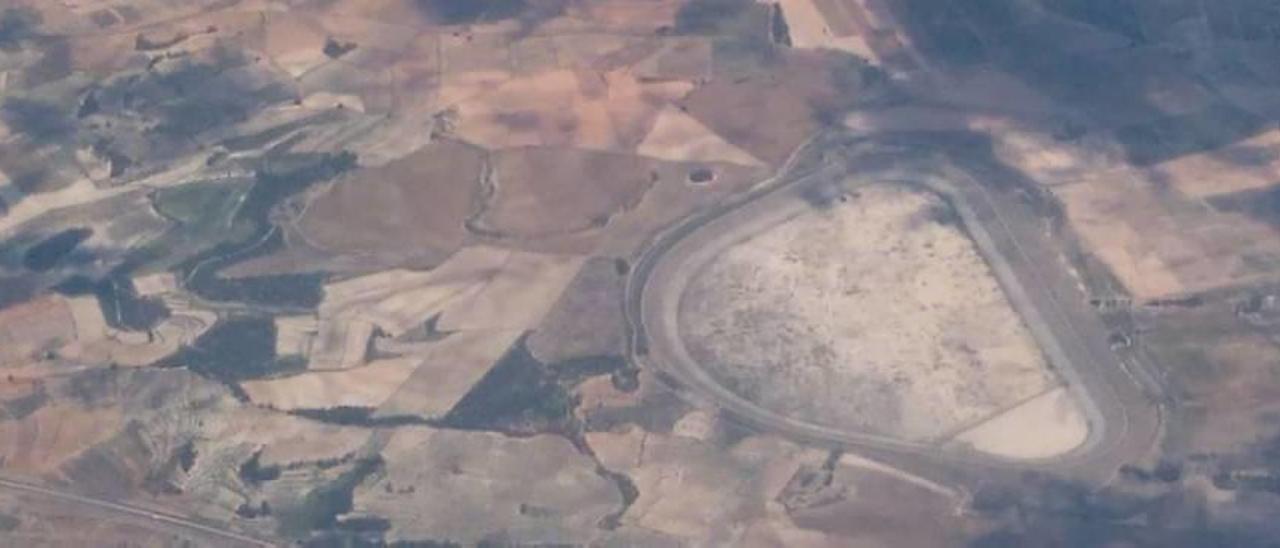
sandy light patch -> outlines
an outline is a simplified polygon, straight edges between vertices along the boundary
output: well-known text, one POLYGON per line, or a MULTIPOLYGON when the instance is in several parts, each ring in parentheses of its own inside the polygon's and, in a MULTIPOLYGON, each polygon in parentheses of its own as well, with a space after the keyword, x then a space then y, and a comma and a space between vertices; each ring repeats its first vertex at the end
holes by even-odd
POLYGON ((512 251, 480 246, 463 249, 437 268, 427 271, 391 270, 332 283, 325 287, 325 297, 320 306, 317 333, 310 346, 310 368, 315 369, 335 369, 353 367, 362 361, 375 328, 385 334, 394 337, 420 326, 430 317, 439 313, 454 299, 482 291, 489 282, 496 277, 512 251))
POLYGON ((394 416, 413 415, 426 418, 439 418, 451 410, 511 347, 520 335, 522 331, 510 330, 471 330, 452 334, 440 341, 421 345, 414 353, 420 360, 420 365, 402 385, 377 411, 378 416, 394 416))
POLYGON ((110 329, 97 298, 89 296, 66 298, 66 304, 70 312, 77 340, 86 342, 98 340, 107 337, 110 329))
POLYGON ((765 163, 740 148, 729 143, 692 117, 673 107, 667 106, 662 111, 655 122, 652 130, 638 146, 636 152, 642 155, 673 161, 722 162, 750 166, 761 166, 765 163))
POLYGON ((136 276, 131 281, 135 290, 140 297, 147 297, 176 292, 178 289, 178 284, 175 274, 168 272, 161 272, 152 274, 136 276))
POLYGON ((1067 218, 1090 250, 1106 264, 1134 299, 1145 300, 1182 295, 1274 277, 1280 264, 1280 242, 1275 237, 1275 229, 1263 222, 1240 213, 1216 211, 1200 202, 1164 190, 1155 182, 1131 173, 1112 178, 1103 177, 1053 189, 1066 207, 1067 218))
POLYGON ((1087 422, 1076 403, 1066 389, 1059 387, 1019 405, 957 436, 954 443, 965 444, 981 452, 1013 459, 1043 459, 1063 454, 1081 445, 1086 439, 1089 431, 1087 422))
POLYGON ((293 355, 304 356, 310 353, 311 346, 318 330, 318 318, 308 315, 299 316, 277 316, 274 321, 277 333, 276 340, 276 355, 281 356, 293 355))
POLYGON ((336 407, 375 407, 381 404, 406 381, 419 364, 419 360, 411 357, 373 361, 359 367, 338 371, 309 372, 277 379, 248 381, 241 384, 251 401, 257 404, 285 410, 300 409, 320 409, 336 407))
POLYGON ((513 251, 499 273, 486 284, 482 291, 468 294, 452 302, 442 311, 438 326, 443 331, 475 330, 480 329, 525 330, 534 328, 553 306, 582 265, 584 258, 575 256, 538 254, 513 251))
POLYGON ((1240 141, 1224 148, 1182 156, 1149 168, 1162 180, 1166 181, 1184 194, 1197 198, 1242 191, 1271 187, 1280 182, 1280 155, 1275 152, 1280 143, 1280 129, 1274 129, 1254 137, 1240 141))
POLYGON ((272 14, 267 17, 264 50, 279 67, 294 77, 300 76, 312 69, 331 60, 323 52, 327 36, 323 28, 310 17, 296 15, 272 14))
POLYGON ((840 35, 830 27, 824 15, 811 0, 779 0, 778 2, 786 21, 793 46, 800 48, 826 48, 846 51, 867 59, 875 59, 876 55, 863 37, 857 34, 840 35))
POLYGON ((974 244, 954 224, 954 213, 935 195, 886 185, 859 186, 856 197, 827 209, 805 212, 723 250, 692 279, 680 302, 679 327, 692 356, 730 389, 776 412, 821 424, 920 441, 933 438, 1038 393, 1055 382, 1033 338, 1009 303, 974 244))
POLYGON ((489 71, 467 72, 460 75, 446 74, 440 92, 440 102, 447 105, 456 99, 454 133, 463 140, 491 149, 536 146, 567 146, 593 150, 630 152, 643 136, 662 105, 678 99, 694 89, 691 83, 680 81, 642 82, 629 72, 573 68, 522 74, 489 71))

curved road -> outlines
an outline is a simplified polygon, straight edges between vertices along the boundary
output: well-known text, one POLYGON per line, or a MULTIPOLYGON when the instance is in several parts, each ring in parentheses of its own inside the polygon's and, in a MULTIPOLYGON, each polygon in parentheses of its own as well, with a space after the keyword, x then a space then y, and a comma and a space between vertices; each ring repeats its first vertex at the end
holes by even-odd
POLYGON ((225 529, 205 524, 183 517, 133 505, 88 497, 16 479, 0 477, 0 489, 6 489, 26 494, 48 498, 67 505, 76 506, 90 510, 103 511, 147 523, 153 527, 171 529, 184 535, 195 541, 205 542, 209 545, 222 546, 271 547, 275 544, 225 529))
POLYGON ((811 140, 772 178, 740 198, 696 214, 653 239, 639 257, 628 280, 625 307, 630 330, 629 355, 635 365, 645 364, 663 372, 677 389, 688 397, 711 404, 754 426, 809 443, 867 454, 919 474, 966 483, 980 483, 1029 470, 1053 472, 1098 486, 1110 480, 1121 465, 1147 456, 1161 437, 1160 407, 1147 395, 1153 390, 1110 349, 1107 332, 1070 277, 1060 269, 1057 251, 1043 233, 1043 221, 1016 192, 994 192, 951 162, 938 163, 938 146, 922 135, 914 142, 885 144, 866 138, 855 147, 872 153, 849 153, 856 145, 829 135, 811 140), (1006 293, 1083 410, 1091 427, 1087 441, 1074 451, 1049 459, 1022 462, 942 446, 946 442, 915 443, 823 426, 781 415, 741 397, 714 380, 686 351, 676 326, 679 299, 689 278, 688 266, 702 264, 724 247, 809 209, 802 192, 810 185, 845 185, 849 179, 923 186, 951 202, 1006 293))

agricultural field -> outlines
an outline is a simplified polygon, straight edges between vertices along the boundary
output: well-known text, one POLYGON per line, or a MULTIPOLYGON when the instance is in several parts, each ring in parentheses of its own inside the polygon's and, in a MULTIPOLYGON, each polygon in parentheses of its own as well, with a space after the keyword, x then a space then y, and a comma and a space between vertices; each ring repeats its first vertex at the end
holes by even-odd
POLYGON ((0 4, 0 545, 251 545, 1002 546, 1254 546, 1276 538, 1280 295, 1278 11, 1259 1, 1010 0, 11 0, 0 4), (662 340, 646 314, 673 245, 724 239, 715 220, 763 209, 759 198, 799 189, 807 201, 785 218, 706 253, 679 299, 673 329, 727 400, 662 359, 662 340), (827 439, 744 412, 737 399, 846 437, 827 439), (913 184, 928 177, 958 189, 945 198, 913 184))
MULTIPOLYGON (((251 537, 304 541, 346 540, 584 542, 641 533, 621 518, 635 497, 630 479, 602 464, 583 434, 580 386, 603 393, 653 382, 627 364, 622 294, 634 256, 653 235, 681 218, 744 191, 770 175, 821 125, 818 119, 872 95, 870 65, 845 54, 779 46, 772 7, 748 2, 488 0, 477 2, 384 0, 292 3, 156 0, 139 3, 17 2, 0 12, 0 315, 1 473, 86 496, 153 506, 251 537), (778 105, 745 119, 738 111, 760 100, 778 105), (478 490, 475 479, 507 486, 499 491, 478 490)), ((34 514, 0 522, 5 540, 59 539, 34 514)), ((140 524, 126 519, 128 543, 152 543, 140 524)))

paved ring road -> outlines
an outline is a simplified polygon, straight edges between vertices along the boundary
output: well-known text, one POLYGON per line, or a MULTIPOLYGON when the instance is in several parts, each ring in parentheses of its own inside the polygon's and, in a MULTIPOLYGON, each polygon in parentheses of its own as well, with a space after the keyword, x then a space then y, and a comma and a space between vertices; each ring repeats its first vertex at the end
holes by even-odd
MULTIPOLYGON (((856 164, 825 160, 813 169, 797 170, 798 157, 815 155, 814 150, 834 147, 829 137, 819 136, 797 151, 777 175, 740 198, 696 214, 654 238, 638 258, 627 283, 625 308, 630 331, 628 355, 635 365, 653 367, 669 376, 686 396, 717 406, 753 426, 803 441, 866 454, 925 475, 945 474, 959 483, 987 481, 993 474, 1038 470, 1058 473, 1095 485, 1107 482, 1121 465, 1147 455, 1160 438, 1162 413, 1131 370, 1110 348, 1106 331, 1066 274, 1053 266, 1058 258, 1051 246, 1035 237, 1041 221, 1012 193, 995 193, 966 173, 937 174, 936 170, 897 166, 861 174, 856 164), (680 267, 697 263, 727 244, 767 227, 804 207, 801 192, 806 185, 853 179, 923 186, 941 195, 955 207, 971 236, 996 274, 1000 284, 1083 409, 1090 424, 1090 437, 1080 448, 1056 458, 1019 462, 969 451, 945 449, 936 444, 914 443, 823 426, 777 414, 741 397, 714 380, 684 349, 675 325, 676 305, 688 276, 680 267)), ((926 137, 911 143, 914 156, 932 146, 926 137)))

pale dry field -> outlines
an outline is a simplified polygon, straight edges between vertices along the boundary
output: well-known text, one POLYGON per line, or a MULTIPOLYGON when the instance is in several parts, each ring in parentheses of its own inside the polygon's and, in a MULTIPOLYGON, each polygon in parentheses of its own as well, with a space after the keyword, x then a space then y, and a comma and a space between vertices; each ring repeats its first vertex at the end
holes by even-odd
POLYGON ((513 345, 522 332, 515 330, 470 330, 451 334, 442 340, 421 345, 414 355, 421 358, 421 363, 400 387, 381 406, 376 413, 380 416, 393 416, 414 415, 427 418, 439 418, 451 410, 513 345))
POLYGON ((536 327, 563 293, 585 261, 581 256, 542 254, 511 251, 502 265, 501 269, 482 279, 483 285, 474 292, 468 292, 447 302, 440 312, 439 329, 446 331, 490 330, 504 330, 523 331, 536 327))
POLYGON ((907 37, 898 30, 898 25, 883 3, 872 0, 776 0, 786 18, 793 46, 799 48, 821 48, 847 51, 878 65, 888 62, 902 62, 905 56, 918 57, 907 37))
POLYGON ((1055 195, 1064 203, 1068 220, 1092 253, 1105 263, 1135 299, 1148 300, 1244 284, 1274 277, 1280 264, 1280 245, 1271 226, 1242 214, 1216 211, 1199 201, 1162 189, 1158 184, 1135 173, 1117 177, 1104 177, 1054 189, 1055 195))
POLYGON ((382 166, 359 169, 310 201, 297 226, 308 244, 327 251, 362 256, 379 255, 419 258, 429 264, 437 264, 464 244, 467 238, 463 221, 475 209, 480 198, 479 180, 485 160, 481 150, 453 141, 440 140, 432 143, 407 156, 382 166))
POLYGON ((101 306, 96 297, 74 297, 65 299, 71 312, 76 333, 75 340, 57 350, 57 355, 62 359, 76 362, 136 367, 146 366, 174 353, 184 344, 190 344, 217 321, 217 314, 208 310, 193 308, 188 299, 175 292, 159 293, 162 303, 170 310, 170 315, 163 319, 148 331, 119 330, 108 326, 101 306))
POLYGON ((641 79, 656 80, 680 80, 695 81, 710 77, 713 64, 713 47, 708 41, 694 37, 670 37, 663 40, 660 49, 652 56, 634 65, 629 69, 641 79))
POLYGON ((659 174, 659 178, 633 209, 624 212, 611 219, 606 233, 601 239, 597 253, 626 258, 640 250, 654 230, 675 222, 700 208, 715 204, 768 178, 770 172, 765 168, 755 168, 730 164, 672 164, 655 161, 653 167, 659 174), (694 167, 711 169, 715 176, 712 182, 700 184, 690 184, 688 175, 694 167))
POLYGON ((691 162, 720 162, 751 166, 762 166, 763 162, 736 146, 729 143, 692 117, 676 108, 668 106, 660 112, 651 130, 645 137, 636 150, 638 154, 670 161, 691 162))
POLYGON ((820 464, 825 456, 821 450, 807 449, 776 437, 762 436, 745 439, 730 449, 693 437, 648 432, 634 426, 615 432, 587 433, 587 441, 605 468, 627 474, 641 493, 622 520, 625 525, 692 541, 699 545, 730 545, 742 542, 747 529, 756 528, 761 535, 804 535, 786 518, 783 508, 774 500, 800 466, 820 464))
POLYGON ((33 476, 56 473, 59 467, 93 446, 114 436, 127 420, 121 410, 113 408, 91 408, 75 404, 58 402, 45 405, 19 420, 0 421, 0 440, 6 440, 0 447, 0 464, 6 472, 33 476))
POLYGON ((1087 438, 1089 429, 1086 419, 1066 388, 1059 387, 1029 400, 957 436, 955 442, 989 454, 1016 459, 1035 459, 1048 458, 1066 453, 1080 446, 1087 438))
POLYGON ((876 59, 876 54, 867 43, 865 37, 856 32, 841 32, 841 30, 848 30, 847 26, 837 23, 838 30, 834 30, 823 13, 812 0, 779 0, 777 3, 781 8, 787 23, 793 47, 802 48, 823 48, 843 50, 867 59, 876 59))
POLYGON ((486 148, 497 149, 527 146, 565 146, 596 150, 626 151, 632 149, 652 123, 661 105, 677 100, 689 92, 693 86, 682 81, 644 82, 625 72, 594 72, 558 69, 527 74, 507 74, 478 91, 482 94, 458 102, 455 107, 458 119, 456 130, 458 137, 486 148))
POLYGON ((438 267, 429 271, 389 270, 328 284, 316 318, 304 316, 283 318, 279 350, 305 355, 311 372, 284 378, 245 382, 244 388, 255 402, 283 409, 346 406, 375 407, 381 415, 414 415, 433 418, 445 414, 501 358, 521 334, 538 327, 576 276, 586 259, 578 256, 530 253, 486 246, 472 246, 459 251, 438 267), (429 319, 442 338, 438 340, 402 340, 403 336, 420 331, 429 319), (399 358, 368 362, 371 345, 384 355, 393 354, 399 358))
POLYGON ((376 330, 394 338, 418 327, 434 316, 439 316, 439 329, 446 331, 522 331, 534 328, 550 310, 583 263, 583 257, 530 253, 483 246, 472 246, 459 251, 438 267, 428 271, 390 270, 333 283, 326 286, 324 301, 320 304, 315 336, 310 342, 293 341, 293 346, 310 348, 310 369, 338 369, 356 366, 363 360, 370 339, 376 330))
POLYGON ((598 152, 571 148, 528 147, 496 153, 492 163, 491 178, 494 190, 482 214, 474 222, 485 229, 518 239, 539 239, 600 229, 614 216, 634 206, 655 182, 652 161, 636 155, 598 152))
POLYGON ((821 128, 820 112, 836 110, 853 103, 861 90, 841 83, 832 69, 833 63, 849 60, 830 51, 789 49, 780 51, 780 61, 767 72, 762 71, 735 78, 714 78, 696 87, 677 102, 678 107, 725 140, 771 166, 780 166, 795 149, 821 128))
POLYGON ((692 279, 680 303, 680 329, 693 356, 731 389, 775 411, 815 423, 920 441, 933 439, 1038 393, 1057 382, 1026 327, 1011 306, 972 242, 952 224, 937 221, 954 215, 942 201, 930 194, 884 185, 863 186, 849 202, 802 214, 723 250, 692 279))
POLYGON ((1271 187, 1280 182, 1280 155, 1274 152, 1280 144, 1280 129, 1274 129, 1218 149, 1185 155, 1149 168, 1155 175, 1188 196, 1196 198, 1271 187))
POLYGON ((298 316, 278 316, 273 320, 277 332, 275 352, 278 356, 304 356, 310 353, 312 343, 318 331, 319 323, 316 317, 308 315, 298 316))
POLYGON ((16 366, 32 361, 35 354, 44 349, 56 347, 75 340, 76 332, 72 312, 65 299, 57 296, 49 296, 4 309, 0 313, 0 366, 16 366))
POLYGON ((376 407, 393 394, 409 377, 420 363, 415 358, 397 358, 373 361, 355 368, 333 371, 314 371, 277 379, 255 380, 242 383, 242 387, 254 403, 282 410, 305 409, 321 409, 335 407, 376 407))
POLYGON ((595 462, 577 451, 567 439, 556 436, 513 438, 496 433, 459 431, 414 427, 397 430, 381 453, 386 463, 385 473, 356 489, 353 504, 354 514, 382 516, 390 522, 387 541, 445 538, 471 545, 498 531, 505 534, 505 541, 516 544, 584 544, 593 536, 597 522, 621 506, 621 498, 615 486, 595 472, 595 462))
POLYGON ((594 258, 587 261, 565 290, 564 295, 547 314, 528 339, 527 345, 531 353, 544 363, 553 363, 569 359, 623 354, 624 347, 625 320, 622 308, 625 274, 619 272, 612 259, 594 258))
MULTIPOLYGON (((237 454, 260 451, 259 462, 265 466, 286 466, 344 458, 356 452, 372 434, 367 428, 325 424, 317 421, 271 411, 263 408, 245 407, 223 413, 211 414, 203 419, 201 451, 211 454, 225 452, 237 454)), ((204 470, 195 470, 194 482, 202 482, 204 470)))
POLYGON ((194 546, 209 542, 208 538, 188 537, 178 533, 172 527, 143 518, 100 510, 90 505, 74 504, 55 498, 16 491, 0 492, 0 516, 13 519, 11 524, 0 529, 0 545, 30 548, 67 548, 83 546, 127 546, 137 548, 164 548, 176 546, 194 546))

